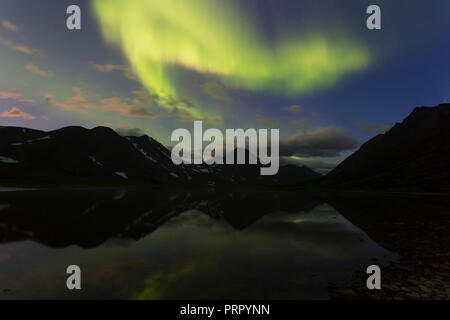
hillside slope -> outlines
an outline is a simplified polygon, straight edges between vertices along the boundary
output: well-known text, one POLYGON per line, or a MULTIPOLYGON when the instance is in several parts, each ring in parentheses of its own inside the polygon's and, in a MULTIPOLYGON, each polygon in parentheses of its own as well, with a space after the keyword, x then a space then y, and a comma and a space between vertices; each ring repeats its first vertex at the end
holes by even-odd
POLYGON ((20 186, 47 185, 63 185, 108 186, 136 184, 155 185, 192 184, 208 186, 242 184, 265 184, 269 185, 303 181, 321 176, 308 168, 291 166, 280 168, 279 174, 274 176, 260 176, 260 165, 174 165, 171 159, 171 152, 156 140, 146 135, 138 137, 122 137, 113 130, 106 127, 87 128, 72 126, 48 132, 16 127, 0 127, 0 184, 20 186))
POLYGON ((450 104, 441 104, 435 107, 418 107, 406 118, 384 134, 378 135, 361 146, 359 150, 347 158, 323 179, 322 185, 355 188, 362 188, 390 190, 450 191, 450 104))

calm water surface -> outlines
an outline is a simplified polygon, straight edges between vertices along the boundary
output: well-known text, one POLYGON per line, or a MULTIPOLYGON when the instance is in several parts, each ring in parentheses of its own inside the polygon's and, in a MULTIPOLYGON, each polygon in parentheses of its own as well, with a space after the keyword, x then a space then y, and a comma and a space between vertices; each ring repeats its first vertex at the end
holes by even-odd
POLYGON ((324 201, 291 194, 222 192, 184 193, 139 190, 63 191, 48 190, 44 191, 0 191, 0 299, 24 298, 103 299, 109 298, 132 299, 219 299, 223 298, 246 299, 262 298, 281 299, 327 299, 329 283, 352 281, 351 272, 361 270, 374 263, 383 265, 396 260, 397 255, 386 250, 373 241, 360 229, 324 201), (73 264, 80 265, 82 272, 82 291, 70 291, 66 289, 66 267, 73 264))

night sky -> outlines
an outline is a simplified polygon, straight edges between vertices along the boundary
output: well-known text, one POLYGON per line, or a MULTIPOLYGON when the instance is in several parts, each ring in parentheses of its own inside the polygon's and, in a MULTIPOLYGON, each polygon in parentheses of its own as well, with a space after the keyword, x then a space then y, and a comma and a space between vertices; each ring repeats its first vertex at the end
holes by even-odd
POLYGON ((283 0, 219 0, 107 0, 80 1, 30 0, 1 0, 0 7, 0 125, 26 127, 49 130, 71 125, 79 125, 90 128, 101 125, 116 129, 122 134, 148 134, 169 146, 171 131, 181 127, 192 129, 194 119, 203 120, 204 127, 229 128, 280 128, 281 150, 284 160, 308 165, 321 172, 327 171, 371 137, 388 129, 408 115, 417 106, 431 106, 450 101, 450 58, 450 0, 375 1, 283 0), (82 9, 82 31, 69 31, 66 27, 66 7, 77 3, 82 9), (366 7, 375 3, 381 7, 382 30, 366 29, 366 7))

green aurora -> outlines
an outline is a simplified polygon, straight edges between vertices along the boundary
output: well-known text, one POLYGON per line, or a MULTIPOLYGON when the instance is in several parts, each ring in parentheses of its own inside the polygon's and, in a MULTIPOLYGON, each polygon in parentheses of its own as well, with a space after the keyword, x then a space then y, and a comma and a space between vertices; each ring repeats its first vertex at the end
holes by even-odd
MULTIPOLYGON (((363 69, 369 65, 371 58, 367 49, 348 36, 337 38, 318 31, 308 33, 290 32, 278 36, 274 43, 268 43, 248 19, 238 19, 239 11, 222 1, 200 0, 187 1, 179 0, 157 1, 126 1, 116 0, 108 1, 94 0, 93 6, 104 36, 108 42, 123 51, 133 70, 147 90, 159 97, 160 105, 170 109, 174 106, 166 102, 169 98, 180 94, 180 88, 176 85, 180 67, 207 76, 216 76, 226 87, 254 91, 263 91, 292 96, 314 92, 331 86, 349 73, 363 69)), ((192 106, 180 103, 178 107, 192 110, 192 106)), ((192 112, 195 116, 200 117, 199 112, 192 112)))

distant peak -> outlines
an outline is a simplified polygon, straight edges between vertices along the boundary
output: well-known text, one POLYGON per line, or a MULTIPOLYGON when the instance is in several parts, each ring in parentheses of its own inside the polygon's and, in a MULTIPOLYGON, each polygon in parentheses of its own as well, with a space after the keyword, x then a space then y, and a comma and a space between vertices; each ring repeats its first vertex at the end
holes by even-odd
POLYGON ((115 131, 110 128, 105 126, 98 126, 93 128, 90 130, 96 131, 100 130, 115 131))
POLYGON ((98 126, 96 127, 91 129, 91 131, 96 132, 101 132, 111 134, 118 135, 114 130, 108 127, 102 126, 98 126))
POLYGON ((450 107, 450 103, 442 103, 436 106, 421 106, 414 108, 414 109, 412 113, 416 112, 431 111, 441 109, 445 109, 449 107, 450 107))
POLYGON ((68 132, 73 132, 88 131, 88 129, 84 127, 80 126, 66 126, 49 132, 52 132, 50 133, 68 132))
POLYGON ((154 139, 146 134, 143 135, 139 137, 145 139, 152 141, 153 139, 154 141, 154 139))

